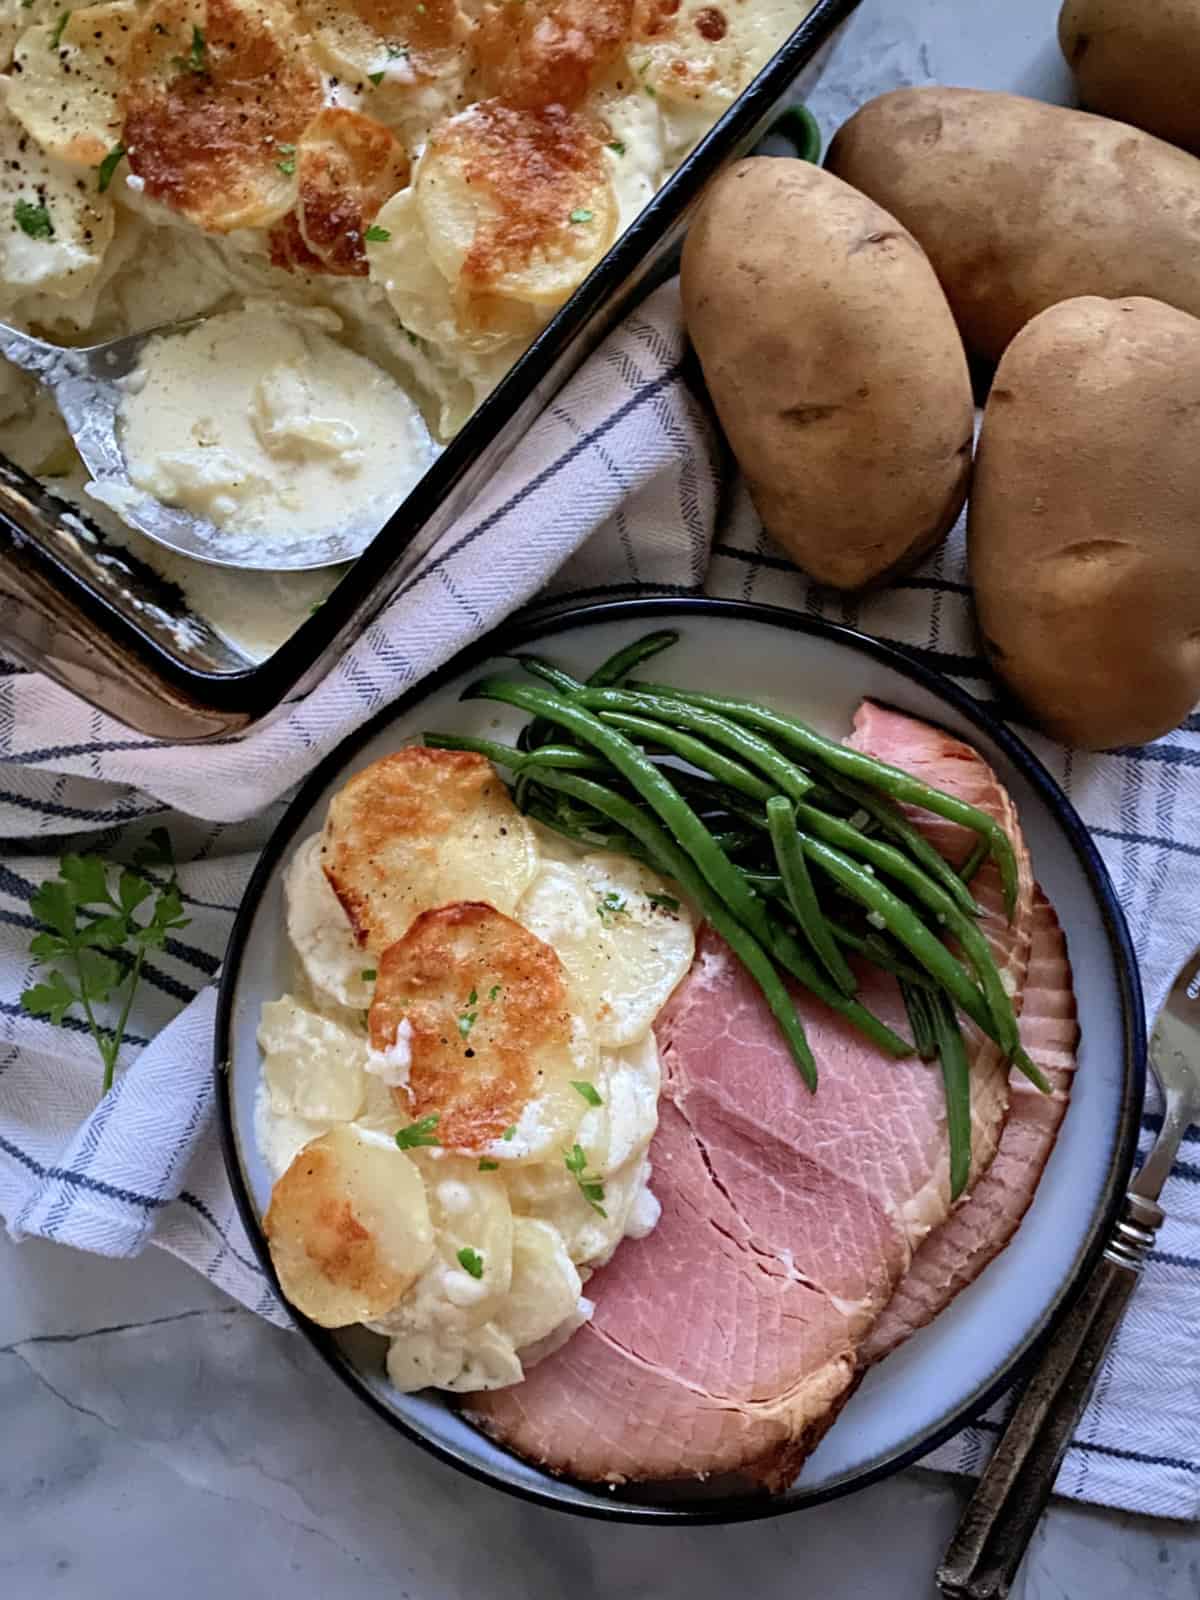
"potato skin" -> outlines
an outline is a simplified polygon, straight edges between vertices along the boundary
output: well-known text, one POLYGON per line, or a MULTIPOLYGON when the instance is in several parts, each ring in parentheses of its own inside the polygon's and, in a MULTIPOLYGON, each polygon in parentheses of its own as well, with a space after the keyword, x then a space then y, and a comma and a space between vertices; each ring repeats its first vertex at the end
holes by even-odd
POLYGON ((821 583, 848 590, 873 583, 919 559, 948 533, 963 506, 970 470, 974 410, 965 355, 944 296, 920 246, 895 220, 842 182, 808 163, 781 158, 749 158, 729 167, 708 189, 689 232, 681 261, 685 320, 717 411, 765 528, 800 566, 821 583))
POLYGON ((920 241, 937 272, 970 352, 995 362, 1013 336, 1037 313, 1066 298, 1091 294, 1112 298, 1145 295, 1200 316, 1200 161, 1139 130, 1096 116, 1001 93, 935 87, 894 91, 867 103, 837 134, 826 161, 831 170, 890 210, 920 241))
POLYGON ((1139 4, 1134 0, 1066 0, 1059 15, 1058 31, 1061 49, 1076 78, 1082 104, 1089 109, 1132 124, 1186 150, 1200 154, 1200 0, 1155 0, 1139 4))
POLYGON ((1200 474, 1196 470, 1197 420, 1200 416, 1200 320, 1153 300, 1085 297, 1065 301, 1039 315, 1014 339, 999 366, 983 418, 968 524, 968 553, 981 631, 995 670, 1046 731, 1065 742, 1095 749, 1148 742, 1178 725, 1200 697, 1200 474))

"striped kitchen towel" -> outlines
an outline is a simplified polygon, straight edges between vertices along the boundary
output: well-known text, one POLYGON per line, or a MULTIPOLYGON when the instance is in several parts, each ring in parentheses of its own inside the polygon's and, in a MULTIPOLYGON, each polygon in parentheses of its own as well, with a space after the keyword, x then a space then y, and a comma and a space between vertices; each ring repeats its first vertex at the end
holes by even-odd
MULTIPOLYGON (((37 1234, 110 1255, 131 1254, 150 1241, 174 1251, 262 1315, 286 1323, 239 1224, 211 1123, 212 980, 255 855, 278 818, 287 791, 351 730, 512 610, 534 601, 650 593, 712 594, 780 604, 849 624, 901 645, 987 701, 995 694, 972 633, 961 529, 919 572, 870 598, 844 599, 816 590, 769 544, 741 488, 729 478, 710 422, 689 381, 674 286, 666 286, 624 324, 564 391, 482 497, 315 693, 273 725, 237 743, 178 749, 136 736, 14 664, 0 670, 0 1208, 13 1237, 37 1234), (146 965, 116 1088, 97 1106, 99 1070, 83 1024, 55 1027, 22 1014, 18 996, 31 980, 29 897, 67 843, 125 859, 154 824, 167 824, 182 860, 181 879, 189 925, 146 965)), ((1164 1196, 1169 1220, 1059 1481, 1062 1492, 1128 1509, 1200 1517, 1200 1239, 1200 1137, 1190 1141, 1164 1196)), ((1176 967, 1200 937, 1200 720, 1146 749, 1083 757, 1020 729, 1071 796, 1104 853, 1134 932, 1152 1015, 1176 967)), ((993 1416, 942 1447, 931 1464, 974 1472, 996 1431, 993 1416)))

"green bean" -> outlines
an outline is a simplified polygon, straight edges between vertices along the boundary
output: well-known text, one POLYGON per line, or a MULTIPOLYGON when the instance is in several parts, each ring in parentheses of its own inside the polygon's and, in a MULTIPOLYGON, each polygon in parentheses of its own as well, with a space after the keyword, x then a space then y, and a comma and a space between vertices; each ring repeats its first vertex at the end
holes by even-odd
POLYGON ((679 724, 734 752, 743 762, 764 772, 778 791, 798 800, 811 791, 813 780, 765 740, 728 718, 689 704, 659 700, 620 689, 586 689, 575 698, 580 706, 598 713, 607 712, 631 713, 649 717, 666 729, 675 729, 679 724))
MULTIPOLYGON (((963 880, 950 864, 919 830, 910 824, 889 800, 876 794, 861 783, 830 772, 827 779, 831 786, 864 810, 889 836, 898 841, 924 870, 942 885, 966 914, 977 917, 981 914, 963 880)), ((987 853, 986 842, 980 841, 983 854, 987 853)))
POLYGON ((989 854, 999 867, 1009 918, 1014 913, 1018 884, 1018 869, 1012 844, 1001 825, 983 811, 962 800, 930 786, 905 771, 820 734, 802 722, 748 701, 635 681, 629 688, 639 694, 679 701, 708 710, 769 733, 841 775, 858 780, 896 800, 914 804, 961 825, 987 838, 989 854))
POLYGON ((690 734, 642 717, 618 712, 601 712, 601 720, 623 732, 657 743, 670 753, 711 774, 735 790, 760 800, 765 800, 777 792, 774 786, 734 759, 714 750, 690 734))
POLYGON ((547 767, 600 774, 609 770, 607 764, 600 758, 572 745, 552 743, 540 745, 523 756, 521 768, 522 773, 534 774, 539 769, 547 767))
POLYGON ((710 831, 660 770, 628 739, 587 710, 544 689, 499 678, 489 678, 469 685, 463 692, 463 699, 484 698, 507 703, 559 725, 599 751, 671 830, 715 892, 732 914, 764 944, 768 934, 764 906, 716 843, 710 831))
POLYGON ((526 672, 545 681, 561 693, 572 695, 579 693, 585 686, 566 671, 538 656, 527 654, 516 654, 513 658, 526 672))
POLYGON ((787 899, 798 926, 836 986, 849 996, 855 995, 858 986, 854 975, 835 941, 817 898, 796 828, 796 813, 791 802, 785 796, 775 796, 767 801, 766 809, 768 826, 787 899))
POLYGON ((987 842, 981 839, 973 848, 960 868, 958 875, 964 884, 970 884, 982 866, 988 855, 987 842))
POLYGON ((911 1056, 913 1046, 856 999, 848 997, 826 979, 816 966, 810 961, 796 937, 778 921, 771 918, 771 934, 767 948, 778 963, 804 987, 831 1009, 844 1016, 865 1036, 889 1054, 899 1059, 911 1056))
POLYGON ((656 869, 676 881, 688 896, 696 902, 711 925, 730 946, 756 982, 781 1029, 797 1067, 809 1088, 815 1091, 818 1071, 792 998, 763 947, 729 911, 723 899, 715 894, 703 875, 658 822, 630 802, 595 783, 564 772, 552 771, 544 775, 547 785, 584 801, 620 825, 644 847, 656 869))
POLYGON ((808 835, 800 836, 809 859, 815 862, 872 915, 879 917, 895 939, 907 949, 953 998, 955 1002, 991 1037, 998 1031, 982 991, 974 985, 966 971, 945 945, 924 924, 913 909, 876 878, 873 871, 808 835))
POLYGON ((917 987, 928 990, 937 987, 929 974, 913 966, 893 951, 892 947, 880 936, 873 934, 865 936, 855 932, 839 922, 832 921, 831 926, 834 936, 842 944, 866 957, 871 963, 894 976, 910 988, 917 987))
POLYGON ((496 741, 472 736, 424 732, 421 737, 425 746, 434 749, 465 751, 480 754, 497 766, 516 769, 525 758, 520 751, 496 741))
POLYGON ((971 1120, 969 1064, 962 1035, 952 1007, 940 996, 931 1001, 932 1018, 942 1070, 947 1110, 947 1127, 950 1150, 950 1198, 955 1201, 966 1189, 971 1167, 971 1120))
POLYGON ((901 982, 900 987, 918 1055, 922 1060, 931 1061, 938 1053, 937 1040, 927 1005, 927 992, 924 988, 901 982))
POLYGON ((587 680, 588 685, 594 687, 605 687, 617 684, 640 664, 674 645, 680 636, 676 631, 666 630, 649 634, 617 651, 591 673, 587 680))
POLYGON ((976 974, 999 1032, 999 1039, 1011 1056, 1018 1047, 1017 1020, 987 939, 971 917, 964 915, 956 900, 903 852, 881 840, 865 836, 851 824, 801 802, 796 809, 799 824, 834 847, 859 856, 899 882, 938 917, 939 922, 958 938, 976 974))

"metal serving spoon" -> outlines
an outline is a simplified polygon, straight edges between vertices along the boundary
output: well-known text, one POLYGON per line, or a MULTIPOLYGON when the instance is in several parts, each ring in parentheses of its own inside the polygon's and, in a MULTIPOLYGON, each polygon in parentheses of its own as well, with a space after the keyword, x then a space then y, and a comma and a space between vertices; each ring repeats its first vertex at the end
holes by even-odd
POLYGON ((125 394, 119 383, 135 369, 146 343, 153 338, 178 334, 203 323, 204 316, 96 345, 78 348, 55 346, 0 322, 0 356, 37 378, 50 391, 92 479, 121 491, 120 518, 152 540, 172 550, 214 565, 272 571, 312 569, 348 561, 361 553, 394 508, 386 505, 369 523, 349 523, 327 533, 291 538, 282 535, 253 541, 245 534, 219 528, 205 519, 163 503, 132 485, 117 433, 117 415, 125 394))
POLYGON ((1122 1213, 1096 1270, 1030 1376, 937 1573, 944 1600, 1004 1600, 1048 1499, 1073 1434, 1087 1404, 1100 1367, 1165 1215, 1157 1201, 1186 1131, 1200 1119, 1200 954, 1198 950, 1185 962, 1155 1023, 1149 1059, 1166 1098, 1163 1125, 1148 1158, 1130 1185, 1122 1213))

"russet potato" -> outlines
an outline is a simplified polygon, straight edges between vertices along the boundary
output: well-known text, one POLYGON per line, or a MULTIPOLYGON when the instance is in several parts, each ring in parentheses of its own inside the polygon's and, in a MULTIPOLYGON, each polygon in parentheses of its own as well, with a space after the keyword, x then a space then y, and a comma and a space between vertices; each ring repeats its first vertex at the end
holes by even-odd
POLYGON ((970 472, 973 408, 966 358, 945 298, 921 247, 894 218, 830 174, 799 160, 753 157, 730 166, 708 189, 688 235, 681 262, 684 315, 717 412, 767 531, 815 580, 846 590, 876 582, 915 562, 947 534, 963 504, 970 472))
POLYGON ((1092 110, 1136 126, 1196 154, 1200 148, 1200 0, 1155 0, 1150 4, 1132 4, 1127 0, 1064 0, 1057 28, 1063 53, 1075 76, 1082 104, 1092 110))
POLYGON ((1148 296, 1200 316, 1200 160, 1133 127, 1081 112, 1006 94, 954 88, 932 87, 894 91, 870 101, 837 132, 826 161, 831 170, 893 213, 920 242, 938 274, 970 353, 995 361, 1026 322, 1052 304, 1079 295, 1148 296))
POLYGON ((1200 698, 1200 480, 1196 467, 1196 427, 1200 412, 1200 320, 1153 300, 1081 297, 1041 312, 1012 342, 997 370, 982 425, 968 525, 969 558, 984 644, 998 674, 1048 733, 1065 742, 1095 749, 1144 743, 1176 727, 1200 698))

